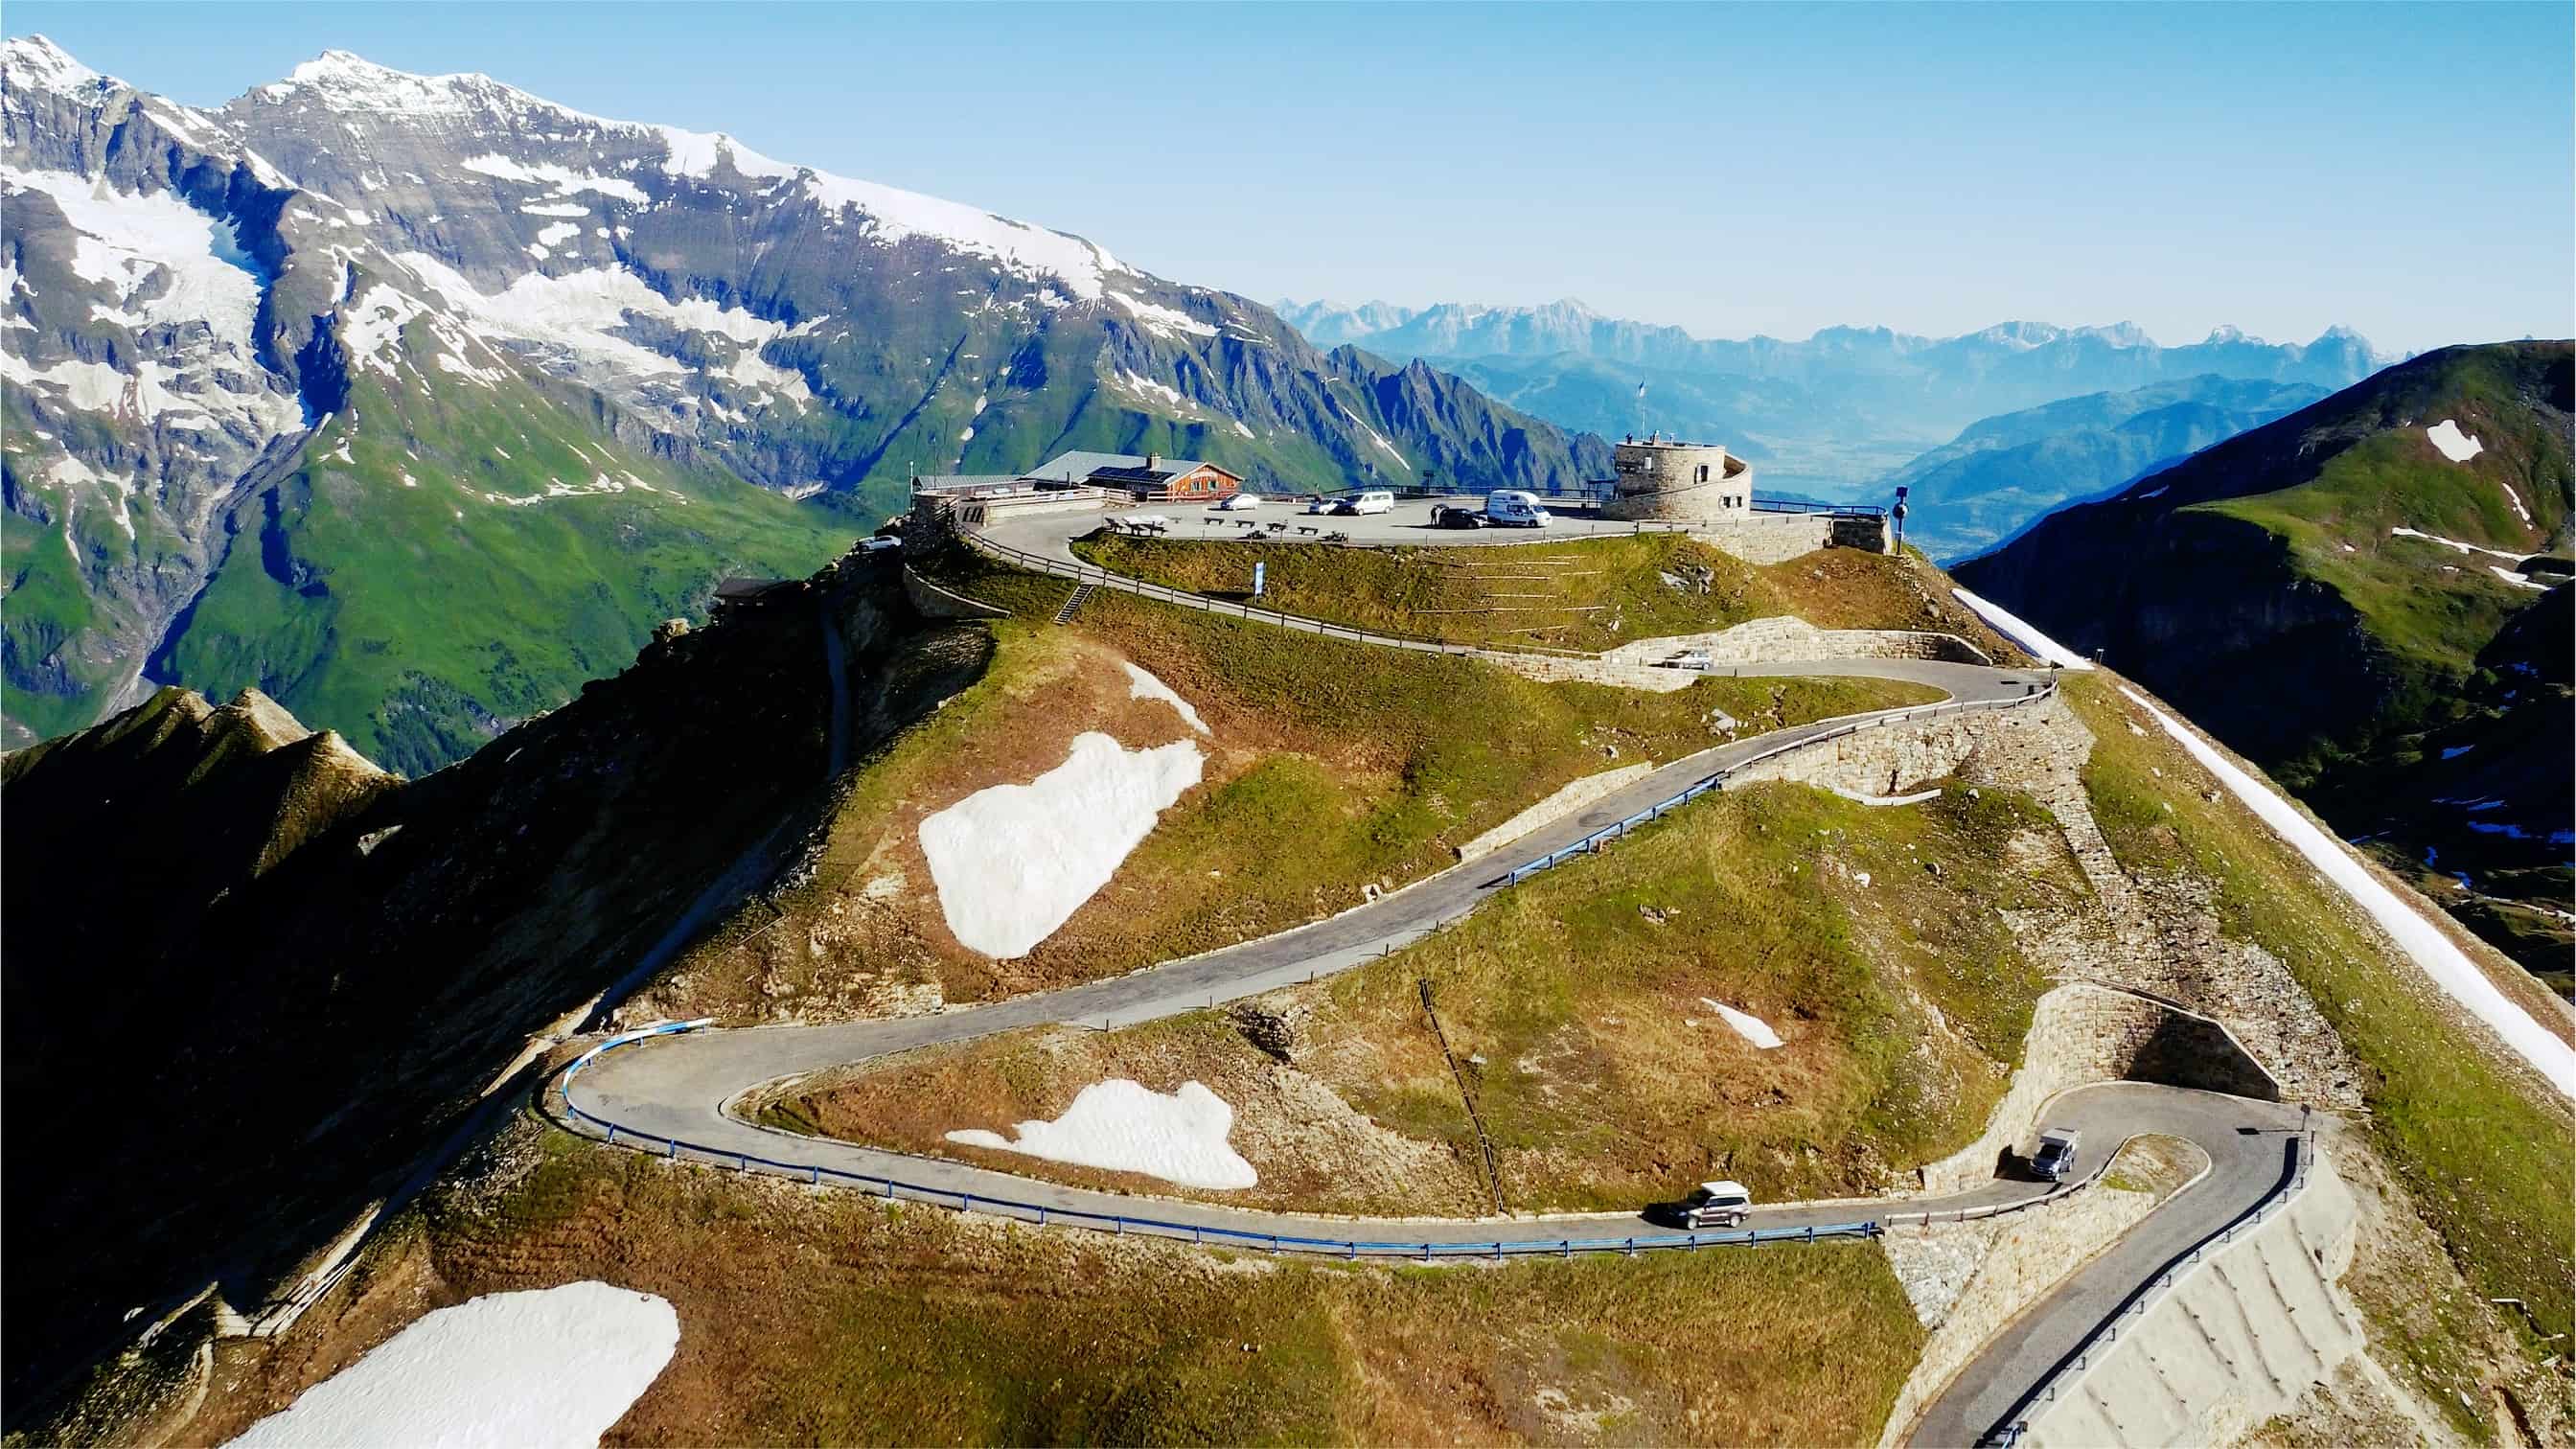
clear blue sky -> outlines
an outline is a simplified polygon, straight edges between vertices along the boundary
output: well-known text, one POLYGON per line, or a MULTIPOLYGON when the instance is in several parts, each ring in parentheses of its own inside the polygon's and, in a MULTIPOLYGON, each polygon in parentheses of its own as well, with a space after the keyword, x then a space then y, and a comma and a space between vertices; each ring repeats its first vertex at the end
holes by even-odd
POLYGON ((215 105, 333 46, 414 71, 477 70, 593 114, 729 131, 776 158, 947 196, 1082 234, 1161 275, 1257 296, 1540 302, 1561 297, 1708 335, 1802 335, 1837 322, 1946 334, 2006 319, 2140 323, 2169 343, 2227 324, 2300 341, 2339 321, 2394 349, 2576 330, 2576 107, 2568 4, 1866 7, 1233 6, 121 5, 14 0, 8 33, 44 32, 92 67, 194 104, 215 105))

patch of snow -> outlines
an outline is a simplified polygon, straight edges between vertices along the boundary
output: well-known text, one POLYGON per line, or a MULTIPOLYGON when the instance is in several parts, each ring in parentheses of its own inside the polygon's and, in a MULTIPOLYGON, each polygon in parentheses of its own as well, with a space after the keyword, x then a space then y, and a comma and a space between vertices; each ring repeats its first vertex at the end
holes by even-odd
POLYGON ((2058 643, 2015 615, 1961 587, 1953 586, 1953 593, 1959 600, 1993 627, 2039 658, 2071 670, 2088 671, 2094 667, 2091 663, 2058 643))
POLYGON ((1733 1030, 1758 1049, 1767 1050, 1775 1049, 1783 1045, 1783 1041, 1768 1023, 1755 1016, 1706 997, 1701 997, 1702 1002, 1716 1011, 1733 1030))
POLYGON ((2149 500, 2165 495, 2169 490, 2169 485, 2162 485, 2148 492, 2137 495, 2137 501, 2149 500))
POLYGON ((1201 735, 1212 734, 1193 706, 1152 673, 1133 663, 1121 661, 1131 681, 1130 698, 1158 700, 1167 704, 1180 715, 1191 728, 1201 735))
POLYGON ((921 821, 918 833, 947 925, 961 945, 1001 959, 1023 955, 1050 935, 1110 879, 1124 859, 1151 831, 1160 813, 1202 778, 1203 760, 1198 746, 1189 740, 1131 752, 1106 733, 1086 732, 1076 737, 1065 762, 1025 785, 997 785, 975 793, 921 821))
POLYGON ((13 187, 43 193, 60 209, 75 233, 71 266, 83 279, 109 285, 141 324, 205 322, 219 338, 248 350, 262 286, 255 262, 241 248, 232 225, 195 209, 171 192, 126 193, 117 189, 103 177, 94 182, 68 173, 0 167, 0 180, 13 187), (155 296, 137 298, 148 287, 156 287, 155 296))
POLYGON ((2516 587, 2534 591, 2547 592, 2551 586, 2531 579, 2511 569, 2498 565, 2489 565, 2490 572, 2505 582, 2516 587))
POLYGON ((1153 304, 1117 291, 1107 291, 1106 298, 1131 314, 1149 331, 1165 337, 1196 336, 1215 337, 1217 328, 1176 309, 1153 304))
POLYGON ((524 274, 499 294, 483 294, 460 274, 427 253, 405 252, 396 257, 449 305, 469 319, 486 338, 518 340, 556 346, 600 364, 631 373, 678 373, 687 370, 680 361, 612 333, 627 326, 629 313, 661 321, 676 329, 714 333, 750 345, 801 334, 819 325, 819 320, 794 328, 701 298, 674 301, 651 289, 639 275, 622 267, 593 268, 555 276, 524 274))
POLYGON ((373 284, 355 303, 343 311, 340 330, 344 349, 362 368, 371 367, 391 375, 396 371, 402 333, 407 324, 426 310, 425 304, 386 284, 373 284))
POLYGON ((2476 437, 2465 435, 2454 420, 2447 418, 2425 429, 2429 440, 2448 459, 2456 463, 2467 462, 2483 450, 2483 445, 2476 437))
POLYGON ((1016 1125, 1016 1142, 989 1130, 969 1129, 947 1132, 947 1140, 963 1145, 1015 1152, 1061 1163, 1148 1175, 1182 1186, 1213 1190, 1243 1189, 1257 1185, 1257 1173, 1228 1143, 1234 1112, 1230 1105, 1201 1083, 1189 1080, 1167 1096, 1127 1079, 1110 1079, 1086 1086, 1058 1120, 1027 1120, 1016 1125))
POLYGON ((569 218, 586 217, 590 209, 577 203, 561 202, 523 204, 517 209, 524 214, 569 218))
POLYGON ((1117 374, 1117 380, 1124 386, 1175 411, 1187 413, 1197 411, 1188 399, 1171 387, 1122 369, 1117 374))
POLYGON ((2509 484, 2499 480, 2502 488, 2516 512, 2526 525, 2533 525, 2533 520, 2517 491, 2509 484))
POLYGON ((657 1296, 589 1280, 536 1291, 490 1294, 430 1313, 230 1442, 237 1449, 290 1449, 295 1446, 391 1445, 594 1446, 659 1376, 679 1341, 679 1319, 669 1302, 657 1296))
POLYGON ((2270 828, 2372 917, 2443 992, 2495 1029, 2508 1048, 2532 1064, 2560 1091, 2576 1096, 2576 1051, 2553 1035, 2517 1003, 2504 996, 2473 961, 2442 932, 2377 879, 2353 855, 2280 796, 2229 761, 2197 736, 2124 685, 2121 690, 2270 828))
POLYGON ((577 223, 566 221, 552 223, 540 229, 537 240, 542 244, 551 247, 559 247, 566 241, 579 235, 581 228, 577 223))
POLYGON ((649 204, 649 196, 632 182, 620 178, 596 176, 553 163, 522 163, 497 155, 486 154, 469 158, 459 164, 462 170, 526 184, 543 186, 559 196, 587 191, 641 205, 649 204))
POLYGON ((2520 553, 2489 548, 2401 526, 2390 529, 2391 537, 2411 537, 2449 548, 2464 554, 2483 554, 2518 562, 2525 556, 2520 553))

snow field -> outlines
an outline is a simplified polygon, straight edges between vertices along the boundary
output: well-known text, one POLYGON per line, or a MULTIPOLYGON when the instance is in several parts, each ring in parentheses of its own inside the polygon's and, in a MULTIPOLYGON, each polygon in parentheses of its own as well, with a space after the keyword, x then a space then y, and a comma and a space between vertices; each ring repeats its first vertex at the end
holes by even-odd
POLYGON ((1257 1185, 1257 1173, 1227 1142, 1234 1115, 1230 1105, 1198 1081, 1185 1082, 1172 1095, 1157 1093, 1129 1079, 1109 1079, 1086 1086, 1056 1121, 1031 1120, 1016 1124, 1016 1142, 981 1128, 947 1132, 947 1140, 963 1145, 1010 1151, 1066 1164, 1142 1173, 1180 1186, 1232 1191, 1257 1185))
POLYGON ((1066 761, 1027 784, 990 786, 922 820, 918 834, 948 927, 960 944, 997 959, 1024 955, 1053 932, 1109 880, 1167 807, 1202 778, 1204 760, 1197 743, 1189 740, 1131 752, 1108 734, 1092 731, 1076 736, 1066 761))
POLYGON ((2561 1092, 2576 1096, 2576 1051, 2547 1031, 2518 1004, 2505 997, 2476 964, 2442 932, 2366 870, 2359 860, 2285 800, 2125 685, 2120 690, 2272 829, 2375 920, 2445 993, 2495 1030, 2510 1049, 2530 1063, 2561 1092))
POLYGON ((1195 732, 1208 736, 1211 732, 1194 707, 1158 678, 1133 662, 1121 662, 1130 679, 1130 698, 1157 700, 1169 704, 1195 732))
POLYGON ((671 1357, 680 1335, 676 1312, 664 1298, 585 1280, 544 1290, 486 1295, 429 1314, 231 1442, 238 1449, 288 1449, 292 1446, 488 1446, 492 1449, 533 1449, 537 1446, 594 1446, 654 1381, 671 1357))
POLYGON ((2448 459, 2456 463, 2464 463, 2483 451, 2483 445, 2476 437, 2463 434, 2455 420, 2447 418, 2425 429, 2429 440, 2448 459))
POLYGON ((2041 659, 2071 670, 2090 670, 2095 666, 2015 615, 1961 587, 1953 587, 1955 596, 1990 625, 2041 659))
POLYGON ((1758 1049, 1769 1050, 1778 1048, 1784 1044, 1773 1028, 1760 1018, 1704 996, 1701 1002, 1717 1012, 1730 1028, 1758 1049))
POLYGON ((262 286, 254 262, 242 252, 232 225, 196 210, 172 192, 124 193, 102 179, 95 182, 69 173, 0 167, 0 178, 13 187, 44 193, 60 210, 76 233, 72 265, 78 276, 116 288, 126 311, 112 317, 130 327, 204 320, 219 339, 249 349, 262 286), (166 270, 167 288, 158 296, 137 302, 134 294, 166 270))

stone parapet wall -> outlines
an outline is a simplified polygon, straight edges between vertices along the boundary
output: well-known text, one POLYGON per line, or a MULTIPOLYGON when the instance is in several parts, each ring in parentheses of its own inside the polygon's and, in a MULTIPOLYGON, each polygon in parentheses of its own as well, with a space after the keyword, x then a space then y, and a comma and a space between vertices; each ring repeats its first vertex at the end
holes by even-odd
POLYGON ((1848 547, 1883 553, 1890 551, 1887 528, 1883 518, 1817 513, 1776 513, 1750 512, 1691 521, 1690 535, 1756 565, 1782 563, 1826 547, 1848 547))

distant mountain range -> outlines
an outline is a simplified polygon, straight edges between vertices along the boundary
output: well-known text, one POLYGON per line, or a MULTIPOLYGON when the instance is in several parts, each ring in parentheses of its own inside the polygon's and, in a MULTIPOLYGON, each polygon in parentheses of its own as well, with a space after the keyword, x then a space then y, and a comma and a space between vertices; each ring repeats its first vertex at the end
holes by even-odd
POLYGON ((2129 391, 2087 394, 1979 421, 1943 447, 1928 452, 1878 481, 1877 491, 1911 490, 1908 541, 1945 560, 1985 548, 2061 504, 2103 493, 2328 395, 2319 385, 2204 376, 2129 391))
POLYGON ((252 686, 405 773, 439 767, 630 658, 657 619, 698 609, 721 574, 803 574, 900 506, 912 472, 1017 471, 1069 447, 1211 458, 1262 484, 1298 488, 1429 470, 1468 486, 1565 484, 1606 471, 1606 447, 1495 404, 1451 375, 1343 348, 1323 353, 1257 303, 1140 273, 1092 242, 955 203, 774 161, 724 136, 590 117, 478 75, 414 76, 333 51, 215 111, 190 108, 92 71, 40 37, 0 44, 0 376, 6 376, 0 736, 12 745, 82 725, 169 682, 224 696, 252 686))
POLYGON ((2338 389, 2394 361, 2347 328, 2332 328, 2308 344, 2273 344, 2224 327, 2194 345, 2162 347, 2133 324, 2074 328, 2014 321, 1956 337, 1929 338, 1881 328, 1829 327, 1803 341, 1699 339, 1675 327, 1604 317, 1571 300, 1531 308, 1446 303, 1426 308, 1282 302, 1277 311, 1320 345, 1356 345, 1387 357, 1420 357, 1457 371, 1493 396, 1565 426, 1612 436, 1654 430, 1727 443, 1766 467, 1756 477, 1761 485, 1847 498, 1882 492, 1882 479, 1977 421, 2082 394, 2128 391, 2205 376, 2338 389))
POLYGON ((2346 835, 2375 837, 2434 878, 2428 888, 2485 935, 2568 989, 2570 842, 2576 842, 2576 777, 2567 748, 2576 720, 2569 659, 2569 544, 2576 501, 2569 442, 2576 400, 2576 348, 2564 340, 2452 348, 2427 354, 2136 481, 2110 498, 2059 509, 1998 550, 1955 567, 1962 582, 2065 642, 2137 678, 2281 779, 2346 835))

